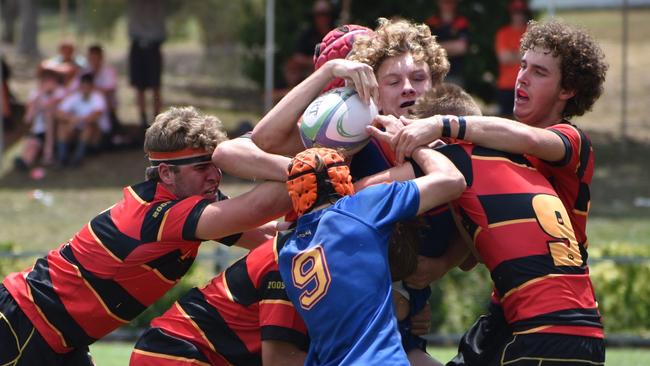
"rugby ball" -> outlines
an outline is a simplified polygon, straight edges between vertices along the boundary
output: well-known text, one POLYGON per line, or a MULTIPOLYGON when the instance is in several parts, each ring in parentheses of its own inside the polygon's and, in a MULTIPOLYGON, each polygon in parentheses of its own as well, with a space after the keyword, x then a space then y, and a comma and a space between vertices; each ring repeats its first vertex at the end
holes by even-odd
POLYGON ((377 108, 372 102, 368 106, 353 88, 342 87, 333 89, 318 97, 308 106, 300 119, 300 134, 302 141, 306 148, 317 147, 326 147, 336 149, 343 149, 349 152, 355 152, 361 149, 369 140, 369 136, 365 129, 378 113, 377 108))

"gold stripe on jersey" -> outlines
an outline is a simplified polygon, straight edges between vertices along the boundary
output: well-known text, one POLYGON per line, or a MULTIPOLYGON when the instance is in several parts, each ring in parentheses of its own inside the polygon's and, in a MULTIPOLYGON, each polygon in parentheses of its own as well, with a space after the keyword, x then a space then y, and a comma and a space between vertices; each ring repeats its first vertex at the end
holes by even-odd
MULTIPOLYGON (((31 290, 31 288, 28 283, 26 287, 27 289, 27 295, 30 301, 34 306, 40 316, 45 322, 59 337, 64 348, 70 348, 62 334, 47 318, 40 308, 35 302, 31 290)), ((26 271, 22 276, 26 277, 28 273, 26 271)))
POLYGON ((525 330, 524 331, 512 332, 512 334, 516 335, 523 334, 527 334, 536 333, 546 329, 552 327, 552 325, 543 325, 545 326, 541 326, 525 330))
POLYGON ((276 234, 273 240, 273 244, 272 247, 275 263, 278 264, 279 262, 279 254, 277 248, 278 243, 278 239, 279 235, 276 234))
POLYGON ((175 301, 174 305, 177 309, 187 321, 189 321, 192 325, 206 342, 214 353, 217 353, 216 349, 205 334, 203 330, 196 323, 189 314, 187 314, 177 301, 176 303, 175 301))
POLYGON ((166 220, 170 211, 171 210, 166 210, 161 221, 157 235, 157 241, 162 241, 162 236, 166 220))
POLYGON ((474 233, 473 238, 473 242, 475 245, 478 236, 481 231, 482 231, 482 227, 478 226, 474 233))
POLYGON ((537 169, 533 166, 529 166, 525 164, 523 164, 517 163, 509 159, 504 157, 484 156, 476 155, 472 155, 471 158, 473 160, 478 160, 497 161, 501 161, 506 162, 519 167, 525 168, 530 170, 537 171, 537 169))
POLYGON ((107 314, 119 322, 125 324, 130 321, 123 319, 116 315, 112 313, 101 297, 87 280, 84 278, 79 269, 75 264, 69 263, 75 270, 78 277, 82 280, 85 285, 95 296, 97 300, 102 306, 107 314))
POLYGON ((150 205, 150 202, 147 202, 140 197, 132 188, 131 186, 128 186, 127 189, 131 195, 136 201, 142 205, 150 205))
POLYGON ((278 304, 287 305, 293 307, 293 305, 291 301, 279 299, 265 299, 267 300, 262 300, 258 303, 263 304, 278 304))
POLYGON ((549 274, 547 275, 535 278, 523 283, 520 285, 511 289, 506 294, 505 293, 501 299, 501 301, 505 300, 507 297, 520 290, 526 287, 535 283, 549 278, 555 277, 559 277, 566 276, 563 274, 549 274))
POLYGON ((533 222, 537 222, 537 218, 526 218, 522 219, 516 219, 498 222, 487 225, 490 229, 503 226, 515 224, 533 222))
POLYGON ((182 362, 186 362, 202 366, 210 366, 210 364, 194 359, 189 359, 184 357, 168 355, 164 354, 151 352, 138 349, 134 349, 133 352, 139 354, 146 356, 165 359, 173 360, 182 362))
POLYGON ((228 298, 231 302, 235 302, 234 298, 230 290, 227 282, 226 277, 224 274, 225 272, 220 275, 222 278, 224 289, 228 298))
POLYGON ((572 211, 574 213, 578 215, 584 216, 588 216, 588 212, 586 211, 582 211, 574 208, 572 211))
POLYGON ((119 263, 123 263, 123 261, 109 250, 103 243, 95 233, 92 228, 92 226, 89 222, 87 225, 89 231, 91 235, 95 240, 105 251, 107 253, 114 259, 119 263))
POLYGON ((173 285, 177 283, 178 281, 179 280, 174 281, 167 278, 161 273, 156 269, 145 264, 142 264, 141 267, 153 272, 157 277, 166 283, 173 285))

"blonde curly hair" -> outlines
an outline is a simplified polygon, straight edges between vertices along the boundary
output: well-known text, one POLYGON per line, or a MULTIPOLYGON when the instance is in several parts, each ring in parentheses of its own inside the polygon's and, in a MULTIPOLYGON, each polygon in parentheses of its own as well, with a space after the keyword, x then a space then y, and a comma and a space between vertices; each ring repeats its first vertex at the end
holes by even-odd
POLYGON ((433 85, 440 83, 448 72, 450 67, 446 51, 439 45, 426 24, 418 24, 402 19, 393 19, 379 18, 377 28, 374 34, 368 35, 360 35, 356 38, 348 59, 365 63, 369 65, 376 71, 387 58, 410 53, 416 62, 425 61, 431 70, 431 81, 433 85))
POLYGON ((221 121, 215 116, 201 114, 196 108, 190 106, 186 107, 172 107, 168 110, 156 116, 153 124, 147 129, 145 137, 144 148, 145 154, 153 151, 160 152, 169 152, 181 150, 187 148, 201 148, 212 153, 216 146, 227 139, 221 121))

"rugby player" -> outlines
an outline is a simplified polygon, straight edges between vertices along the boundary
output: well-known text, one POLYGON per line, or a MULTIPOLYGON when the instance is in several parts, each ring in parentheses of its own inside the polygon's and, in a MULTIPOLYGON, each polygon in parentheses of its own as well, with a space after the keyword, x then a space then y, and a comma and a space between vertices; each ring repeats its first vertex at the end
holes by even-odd
POLYGON ((151 326, 139 339, 132 354, 130 364, 134 366, 197 365, 303 365, 308 344, 305 326, 286 295, 285 288, 278 270, 277 255, 284 241, 273 238, 264 243, 236 262, 201 289, 195 288, 180 298, 166 313, 152 321, 151 326))
POLYGON ((259 245, 275 232, 275 223, 264 224, 288 210, 290 206, 283 184, 268 182, 234 199, 227 199, 218 189, 221 173, 211 160, 213 149, 226 138, 219 121, 214 117, 201 114, 192 107, 172 108, 158 116, 146 133, 144 147, 151 163, 146 181, 124 188, 124 198, 95 217, 69 240, 36 261, 32 268, 6 276, 0 287, 0 363, 17 365, 92 364, 87 346, 134 318, 173 287, 188 270, 196 257, 201 241, 216 239, 227 245, 235 244, 249 248, 259 245))
POLYGON ((355 193, 348 167, 342 156, 333 150, 324 148, 314 148, 303 151, 294 157, 288 169, 287 188, 298 218, 294 231, 287 237, 279 255, 279 267, 289 297, 306 324, 310 337, 310 344, 306 365, 358 365, 367 364, 410 365, 401 343, 393 310, 391 290, 391 279, 388 262, 388 241, 395 222, 414 217, 458 196, 465 186, 460 174, 447 159, 429 149, 422 149, 412 157, 420 164, 424 175, 411 181, 374 186, 355 193))
MULTIPOLYGON (((468 238, 475 257, 485 264, 491 273, 495 288, 495 299, 503 308, 503 316, 508 325, 492 331, 493 322, 483 323, 474 331, 481 335, 488 334, 495 339, 480 339, 478 346, 482 347, 481 365, 513 364, 565 362, 578 365, 604 364, 604 348, 602 322, 583 254, 564 205, 548 180, 522 155, 508 153, 466 143, 443 146, 437 149, 450 159, 465 176, 468 188, 462 196, 453 202, 457 218, 468 238)), ((370 128, 377 137, 390 141, 405 126, 395 118, 381 117, 376 120, 385 127, 386 131, 370 128)), ((367 183, 386 181, 387 176, 409 179, 419 174, 401 166, 367 179, 367 183)), ((427 104, 414 110, 426 116, 427 104)), ((429 99, 428 105, 435 105, 436 99, 429 99)))

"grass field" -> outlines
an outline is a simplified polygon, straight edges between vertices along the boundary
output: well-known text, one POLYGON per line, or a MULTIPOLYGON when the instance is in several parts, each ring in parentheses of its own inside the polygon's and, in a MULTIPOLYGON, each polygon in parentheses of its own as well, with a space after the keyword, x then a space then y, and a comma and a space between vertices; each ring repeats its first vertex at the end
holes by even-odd
MULTIPOLYGON (((98 342, 90 348, 92 353, 96 366, 122 366, 127 365, 133 345, 124 343, 98 342)), ((607 350, 607 366, 633 366, 650 365, 650 350, 646 349, 637 349, 615 348, 607 350)), ((450 347, 431 347, 427 350, 431 355, 442 362, 450 360, 456 353, 456 348, 450 347)))

